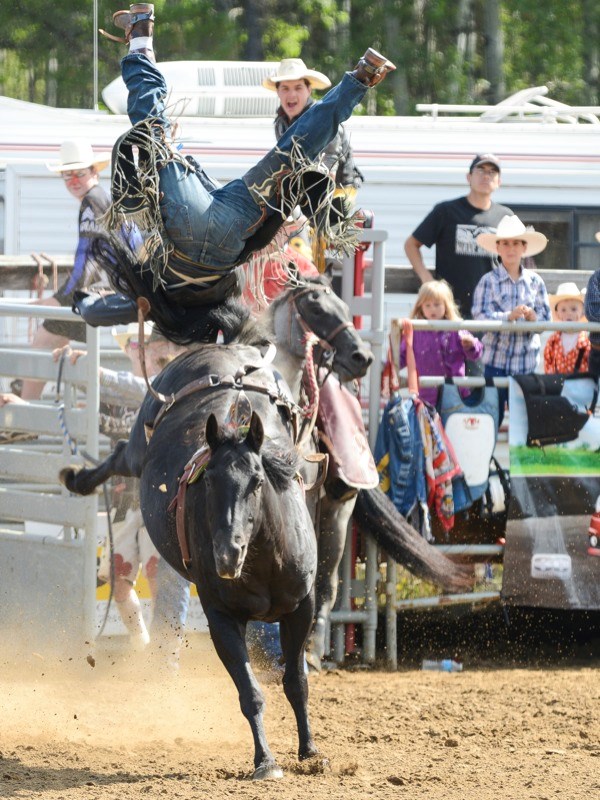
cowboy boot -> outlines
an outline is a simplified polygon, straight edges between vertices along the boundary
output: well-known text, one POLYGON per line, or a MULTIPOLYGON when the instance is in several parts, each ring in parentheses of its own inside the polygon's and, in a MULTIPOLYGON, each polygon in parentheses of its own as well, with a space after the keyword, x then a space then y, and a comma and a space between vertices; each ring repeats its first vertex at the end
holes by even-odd
MULTIPOLYGON (((122 43, 127 43, 136 38, 141 37, 152 37, 154 25, 154 5, 149 3, 136 3, 131 5, 129 11, 122 10, 118 11, 113 14, 113 23, 118 27, 125 31, 125 37, 117 37, 101 29, 98 31, 107 38, 122 43)), ((155 55, 152 49, 145 48, 141 47, 129 52, 142 53, 151 60, 155 62, 155 55)))
POLYGON ((137 3, 130 5, 129 11, 118 11, 113 14, 113 22, 115 26, 125 30, 125 41, 128 42, 133 38, 142 37, 148 37, 153 35, 154 19, 154 5, 149 3, 137 3))
POLYGON ((372 48, 368 48, 364 55, 358 62, 354 70, 351 74, 358 80, 369 87, 373 87, 383 80, 388 72, 395 70, 396 66, 379 53, 372 48))

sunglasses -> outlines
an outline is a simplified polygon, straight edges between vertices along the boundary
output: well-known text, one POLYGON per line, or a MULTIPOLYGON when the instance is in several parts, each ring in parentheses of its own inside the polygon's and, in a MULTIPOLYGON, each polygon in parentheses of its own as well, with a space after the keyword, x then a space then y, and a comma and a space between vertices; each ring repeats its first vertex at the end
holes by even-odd
POLYGON ((62 179, 67 182, 75 178, 77 179, 81 179, 87 176, 89 172, 89 169, 82 169, 84 170, 66 171, 62 172, 61 175, 62 179))

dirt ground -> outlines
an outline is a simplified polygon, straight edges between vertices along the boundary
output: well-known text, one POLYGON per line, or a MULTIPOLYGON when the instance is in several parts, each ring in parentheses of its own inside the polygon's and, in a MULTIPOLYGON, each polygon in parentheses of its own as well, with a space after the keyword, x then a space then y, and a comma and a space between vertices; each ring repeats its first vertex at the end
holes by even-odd
POLYGON ((595 653, 564 653, 533 666, 497 656, 498 666, 471 658, 467 647, 463 673, 445 674, 401 666, 401 672, 357 669, 333 670, 310 678, 310 711, 316 741, 329 766, 297 764, 294 722, 276 675, 260 672, 267 700, 266 726, 270 744, 286 773, 281 781, 257 784, 246 779, 253 764, 250 732, 240 713, 233 685, 218 662, 206 637, 196 637, 184 654, 180 676, 170 679, 148 673, 139 657, 99 648, 93 668, 83 658, 58 660, 31 653, 17 663, 0 658, 0 797, 52 800, 162 798, 166 800, 237 797, 247 800, 331 800, 338 797, 446 800, 551 800, 556 797, 572 800, 600 795, 600 662, 595 653))

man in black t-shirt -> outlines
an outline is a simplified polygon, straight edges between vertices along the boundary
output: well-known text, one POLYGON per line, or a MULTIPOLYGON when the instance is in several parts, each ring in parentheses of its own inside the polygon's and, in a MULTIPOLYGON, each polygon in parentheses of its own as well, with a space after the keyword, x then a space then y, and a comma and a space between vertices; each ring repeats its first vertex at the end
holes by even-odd
POLYGON ((436 278, 446 280, 452 288, 461 313, 466 318, 470 318, 473 292, 481 277, 493 268, 495 258, 480 248, 476 241, 478 235, 487 232, 494 233, 502 217, 514 214, 508 207, 492 202, 491 196, 500 185, 500 161, 492 154, 476 155, 471 163, 467 177, 470 188, 469 195, 437 204, 405 243, 405 251, 413 269, 423 283, 433 279, 423 260, 420 248, 424 245, 428 247, 436 244, 436 278))

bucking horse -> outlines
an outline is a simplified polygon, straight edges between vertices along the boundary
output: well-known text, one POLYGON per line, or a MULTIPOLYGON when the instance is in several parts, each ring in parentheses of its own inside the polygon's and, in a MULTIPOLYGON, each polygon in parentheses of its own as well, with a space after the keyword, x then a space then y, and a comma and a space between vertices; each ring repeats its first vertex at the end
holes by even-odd
MULTIPOLYGON (((151 538, 165 561, 196 585, 216 649, 238 689, 241 709, 250 725, 254 739, 254 779, 279 777, 282 773, 267 744, 263 725, 264 697, 252 671, 245 642, 245 631, 248 620, 279 621, 285 665, 283 687, 296 716, 299 739, 299 759, 318 758, 307 715, 307 682, 303 667, 304 648, 315 614, 313 585, 317 569, 317 537, 304 499, 319 469, 314 445, 300 454, 297 445, 302 433, 298 404, 278 371, 269 364, 269 334, 251 320, 244 308, 230 302, 211 311, 210 329, 223 331, 226 344, 203 344, 176 358, 155 380, 142 405, 129 440, 119 442, 105 461, 93 469, 64 468, 60 479, 70 491, 87 495, 114 474, 139 477, 142 516, 151 538)), ((335 597, 335 577, 350 515, 396 559, 415 573, 448 588, 464 588, 470 581, 470 571, 442 556, 411 528, 378 488, 342 496, 328 496, 326 488, 322 491, 318 529, 328 533, 326 547, 319 543, 318 621, 327 613, 335 597)), ((304 352, 303 342, 308 329, 330 347, 334 365, 345 379, 366 373, 371 357, 349 320, 347 308, 323 282, 317 281, 294 286, 272 304, 271 319, 283 358, 279 367, 296 385, 292 363, 302 372, 304 352), (277 330, 282 326, 291 333, 285 343, 277 330), (294 337, 302 355, 294 353, 294 337)))

